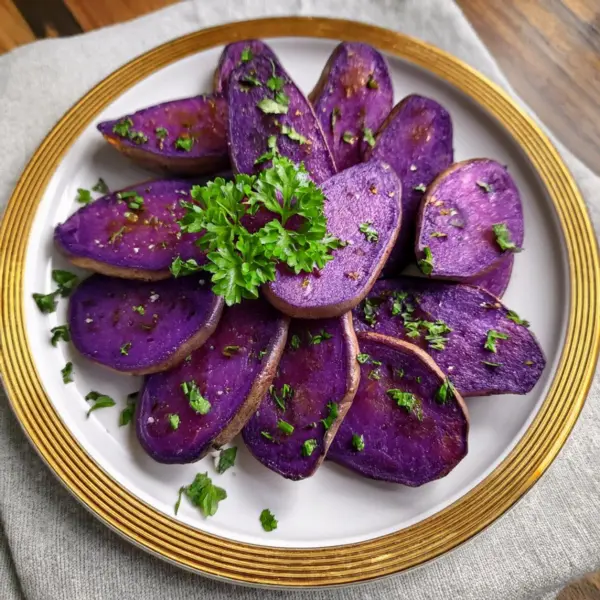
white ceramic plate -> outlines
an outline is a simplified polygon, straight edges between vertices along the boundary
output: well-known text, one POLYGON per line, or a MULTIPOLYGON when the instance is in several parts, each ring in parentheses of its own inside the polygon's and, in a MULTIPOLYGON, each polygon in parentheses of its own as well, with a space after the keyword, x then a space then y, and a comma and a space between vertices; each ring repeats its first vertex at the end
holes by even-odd
MULTIPOLYGON (((235 542, 271 547, 312 549, 371 541, 424 521, 469 493, 505 459, 525 433, 545 400, 557 369, 572 308, 567 244, 553 201, 529 157, 501 123, 465 93, 431 72, 388 54, 396 101, 412 92, 429 96, 446 106, 454 122, 455 160, 487 156, 507 165, 517 183, 523 199, 525 223, 525 251, 517 255, 513 275, 503 302, 529 320, 548 359, 547 368, 533 391, 529 395, 468 398, 471 419, 470 454, 444 479, 416 489, 366 480, 336 465, 325 463, 313 478, 299 482, 287 481, 263 467, 246 450, 241 439, 234 440, 239 449, 236 466, 223 475, 217 475, 211 457, 191 465, 164 465, 154 462, 141 450, 131 426, 119 427, 118 418, 127 394, 140 388, 141 379, 116 375, 84 360, 68 344, 49 345, 49 329, 65 322, 67 301, 61 301, 57 313, 42 316, 31 299, 33 292, 51 292, 51 269, 75 270, 53 249, 53 228, 80 207, 75 201, 77 187, 90 188, 101 176, 113 190, 151 178, 152 174, 135 167, 104 142, 94 125, 161 101, 210 92, 212 76, 222 45, 190 55, 159 69, 110 100, 83 129, 61 159, 41 195, 27 238, 22 283, 25 331, 32 359, 46 396, 70 434, 96 464, 121 487, 163 515, 171 517, 179 486, 190 483, 198 472, 207 471, 229 494, 214 517, 206 519, 184 499, 176 519, 189 527, 235 542), (83 397, 91 390, 99 390, 118 400, 118 406, 85 415, 89 405, 83 397), (258 516, 268 506, 280 521, 277 531, 263 532, 258 516), (59 371, 68 360, 74 363, 75 383, 65 386, 59 371)), ((266 39, 303 92, 309 92, 337 41, 304 37, 266 39)))

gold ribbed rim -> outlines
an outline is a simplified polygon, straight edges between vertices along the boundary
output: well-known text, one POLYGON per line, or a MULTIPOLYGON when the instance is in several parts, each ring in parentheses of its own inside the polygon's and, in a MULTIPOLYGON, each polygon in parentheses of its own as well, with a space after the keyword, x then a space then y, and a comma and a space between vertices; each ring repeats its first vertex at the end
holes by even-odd
POLYGON ((600 272, 595 237, 580 194, 560 156, 541 130, 500 88, 451 55, 425 43, 385 29, 345 20, 295 17, 267 19, 225 25, 194 33, 167 43, 129 62, 92 89, 65 115, 45 139, 26 168, 10 200, 0 232, 0 324, 1 370, 14 412, 41 456, 73 494, 102 520, 135 543, 160 556, 192 570, 240 582, 282 586, 324 586, 366 581, 413 567, 443 554, 477 534, 514 504, 541 476, 563 445, 582 408, 592 378, 600 341, 600 272), (558 213, 566 241, 570 273, 570 313, 564 349, 551 388, 537 416, 516 448, 481 484, 446 509, 402 531, 357 544, 315 549, 271 548, 240 543, 204 533, 164 515, 138 499, 109 476, 87 455, 61 420, 43 390, 25 334, 23 283, 26 246, 37 207, 48 183, 66 152, 97 114, 115 98, 141 80, 165 66, 194 53, 240 39, 283 37, 324 38, 365 42, 423 68, 445 80, 486 108, 514 137, 534 165, 558 213))

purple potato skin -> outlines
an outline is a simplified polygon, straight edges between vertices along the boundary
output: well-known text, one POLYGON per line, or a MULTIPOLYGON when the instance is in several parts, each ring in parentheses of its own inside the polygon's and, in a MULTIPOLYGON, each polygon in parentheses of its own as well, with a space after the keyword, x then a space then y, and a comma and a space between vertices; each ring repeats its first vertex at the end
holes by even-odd
POLYGON ((351 313, 347 313, 342 318, 310 321, 302 320, 292 320, 288 336, 288 344, 279 364, 278 373, 272 384, 276 392, 280 393, 283 385, 288 383, 294 391, 293 398, 286 400, 284 410, 277 406, 270 392, 266 394, 257 411, 248 422, 242 432, 245 444, 250 451, 263 465, 288 479, 299 480, 313 475, 322 462, 332 441, 350 406, 358 387, 360 371, 356 358, 358 346, 352 324, 351 313), (338 405, 338 416, 326 430, 322 422, 329 414, 328 405, 331 401, 338 405), (309 456, 304 456, 302 451, 303 443, 308 440, 316 440, 317 446, 309 456), (292 435, 287 435, 277 426, 280 419, 295 427, 292 435), (317 344, 310 343, 323 330, 332 337, 317 344), (295 349, 289 345, 295 335, 301 340, 300 348, 295 349), (270 441, 262 435, 263 430, 274 438, 270 441))
POLYGON ((376 302, 381 301, 374 326, 367 324, 364 315, 364 305, 357 307, 354 312, 354 326, 357 332, 372 331, 411 342, 426 350, 445 373, 449 375, 462 397, 502 394, 527 394, 535 386, 543 371, 546 362, 543 351, 533 334, 523 325, 519 325, 507 317, 509 310, 494 296, 485 290, 467 285, 441 282, 422 278, 400 277, 394 279, 380 280, 371 291, 369 299, 376 302), (423 334, 417 338, 406 336, 402 315, 392 316, 393 292, 406 292, 415 310, 412 319, 441 320, 452 329, 444 350, 429 349, 423 334), (509 339, 496 341, 497 353, 483 348, 489 330, 509 334, 509 339), (501 363, 498 367, 486 365, 482 361, 501 363))
POLYGON ((416 95, 409 95, 396 105, 379 130, 375 138, 375 147, 366 149, 365 160, 377 159, 389 163, 402 181, 402 200, 403 222, 396 244, 384 269, 384 275, 394 275, 414 260, 414 241, 420 205, 423 197, 422 184, 426 187, 433 181, 438 174, 448 168, 454 160, 453 145, 453 129, 450 115, 441 105, 431 99, 416 95))
POLYGON ((227 131, 227 104, 225 98, 219 95, 202 95, 194 97, 170 101, 140 110, 134 113, 120 118, 99 123, 97 127, 109 144, 141 166, 163 174, 190 176, 215 173, 228 166, 227 131), (119 135, 114 129, 117 124, 128 118, 134 123, 129 130, 142 133, 148 139, 137 144, 128 136, 119 135), (176 146, 176 142, 181 136, 195 139, 189 151, 176 146), (164 129, 168 132, 165 138, 156 132, 164 129))
POLYGON ((501 263, 488 272, 480 276, 474 278, 465 283, 482 288, 500 299, 503 296, 509 284, 514 264, 514 253, 510 253, 501 263))
POLYGON ((195 275, 158 282, 141 282, 107 277, 102 275, 93 275, 78 286, 70 299, 68 311, 68 322, 74 347, 87 359, 119 372, 135 375, 142 375, 167 370, 180 362, 192 351, 201 346, 217 327, 223 308, 223 299, 213 294, 209 285, 195 275))
POLYGON ((328 458, 369 478, 416 487, 445 476, 467 455, 469 422, 467 410, 462 397, 454 390, 449 390, 444 404, 436 400, 436 393, 444 383, 445 375, 427 354, 412 344, 372 333, 359 335, 360 351, 383 364, 376 366, 366 363, 361 365, 361 380, 355 399, 332 444, 328 458), (386 394, 391 388, 414 394, 420 403, 423 419, 399 405, 386 394), (355 434, 364 437, 364 449, 360 452, 353 447, 352 438, 355 434), (381 379, 370 378, 369 374, 376 368, 381 379), (398 376, 399 370, 403 370, 403 377, 398 376))
POLYGON ((141 445, 154 460, 163 463, 189 463, 200 459, 212 449, 226 444, 238 433, 256 410, 272 381, 285 346, 289 319, 279 314, 265 302, 259 299, 226 308, 218 328, 205 345, 174 369, 149 377, 145 381, 136 410, 136 432, 141 445), (205 415, 194 412, 181 388, 181 383, 195 381, 201 394, 211 403, 211 410, 205 415), (174 430, 169 421, 171 414, 177 414, 180 419, 179 427, 174 430), (238 346, 239 350, 226 357, 226 346, 238 346))
POLYGON ((228 92, 229 112, 229 148, 231 163, 235 172, 239 173, 252 174, 270 166, 270 162, 266 161, 258 165, 254 162, 268 150, 267 142, 269 137, 276 136, 278 151, 296 163, 303 162, 315 184, 321 184, 336 173, 335 163, 312 107, 282 67, 277 63, 273 63, 263 56, 257 56, 252 60, 243 64, 232 73, 228 92), (257 106, 262 99, 274 99, 274 93, 265 85, 273 74, 286 82, 281 91, 289 97, 289 104, 287 114, 266 114, 257 106), (307 139, 307 143, 302 144, 281 133, 282 126, 288 126, 307 139), (255 77, 262 85, 252 86, 242 83, 248 77, 255 77))
POLYGON ((365 164, 359 164, 335 176, 323 184, 322 189, 326 198, 324 210, 328 223, 328 232, 349 244, 344 247, 334 251, 334 258, 319 272, 295 274, 289 270, 279 269, 275 281, 263 286, 264 294, 273 305, 284 313, 296 318, 328 318, 340 316, 361 302, 375 282, 395 242, 401 223, 401 183, 389 165, 376 161, 365 164), (360 224, 371 222, 378 235, 378 241, 368 241, 366 235, 359 230, 360 224))
POLYGON ((520 250, 523 243, 524 233, 523 211, 520 196, 515 183, 504 166, 490 159, 472 159, 455 164, 438 176, 428 189, 422 203, 418 223, 415 250, 418 259, 424 258, 424 248, 429 246, 433 259, 433 268, 430 276, 464 282, 484 274, 502 262, 512 251, 508 250, 503 251, 498 244, 492 228, 494 224, 505 223, 510 233, 510 238, 520 250), (444 238, 431 236, 437 233, 445 234, 444 238), (491 190, 487 191, 484 186, 490 186, 491 190))
POLYGON ((264 56, 278 63, 277 57, 273 51, 267 44, 260 40, 254 39, 231 43, 225 46, 221 55, 216 69, 214 75, 214 79, 213 83, 215 92, 220 93, 227 94, 230 74, 238 67, 242 64, 242 54, 244 50, 249 49, 253 57, 260 55, 264 56))
POLYGON ((193 258, 200 264, 205 262, 205 257, 195 244, 200 234, 182 234, 177 221, 183 217, 184 211, 180 204, 181 200, 189 199, 191 184, 183 181, 166 180, 143 183, 105 196, 81 208, 55 229, 54 240, 57 247, 74 265, 104 274, 129 279, 158 280, 170 277, 169 266, 178 255, 184 260, 193 258), (120 200, 117 194, 133 190, 144 198, 143 210, 132 210, 127 206, 131 199, 120 200), (127 213, 133 214, 130 218, 125 217, 127 213))
POLYGON ((335 48, 326 65, 316 86, 309 96, 335 160, 337 168, 341 171, 361 162, 369 146, 364 137, 365 128, 370 129, 372 134, 376 133, 392 109, 393 99, 393 87, 386 61, 382 55, 371 46, 363 43, 343 42, 335 48), (355 142, 350 143, 343 140, 344 133, 350 133, 355 142))

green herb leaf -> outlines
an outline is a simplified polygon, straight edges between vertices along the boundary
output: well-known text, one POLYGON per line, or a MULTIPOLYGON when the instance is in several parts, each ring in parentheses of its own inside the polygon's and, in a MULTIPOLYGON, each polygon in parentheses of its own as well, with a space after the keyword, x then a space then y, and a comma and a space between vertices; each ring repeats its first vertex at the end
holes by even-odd
POLYGON ((253 57, 253 53, 250 47, 246 47, 242 50, 240 60, 241 58, 241 62, 246 62, 250 61, 253 57))
POLYGON ((252 74, 248 74, 239 80, 240 82, 249 86, 258 87, 262 87, 262 83, 253 75, 252 74))
POLYGON ((360 452, 364 450, 365 446, 364 437, 363 435, 353 434, 352 439, 352 445, 354 449, 358 452, 360 452))
POLYGON ((517 252, 521 250, 511 239, 510 231, 508 229, 506 223, 498 223, 491 226, 496 239, 496 242, 502 251, 510 250, 514 252, 517 252))
POLYGON ((107 194, 111 191, 105 181, 101 178, 99 178, 96 184, 92 187, 92 191, 103 194, 103 195, 107 194))
POLYGON ((436 392, 435 396, 435 400, 440 404, 444 404, 448 401, 449 395, 452 395, 455 391, 454 386, 448 377, 446 377, 443 383, 440 387, 436 392))
POLYGON ((478 187, 485 191, 487 193, 489 193, 493 192, 493 187, 489 184, 483 181, 477 181, 476 183, 478 187))
POLYGON ((308 143, 308 139, 304 136, 299 133, 292 127, 283 124, 281 127, 281 133, 285 135, 290 139, 297 142, 302 145, 308 143))
POLYGON ((379 241, 379 235, 376 229, 372 225, 372 221, 368 221, 359 225, 359 231, 364 234, 365 237, 368 242, 375 243, 379 241))
POLYGON ((269 509, 264 509, 260 515, 260 520, 262 527, 264 531, 269 532, 277 529, 278 523, 277 519, 274 516, 269 509))
POLYGON ((55 348, 59 341, 63 341, 67 342, 71 341, 70 333, 68 325, 61 325, 51 329, 52 336, 51 337, 51 343, 55 348))
POLYGON ((188 152, 190 152, 195 142, 194 138, 187 136, 180 136, 175 142, 175 148, 188 152))
POLYGON ((267 81, 267 87, 271 90, 275 92, 282 90, 285 84, 285 80, 283 78, 275 76, 271 76, 267 81))
POLYGON ((144 306, 140 305, 136 306, 133 306, 132 309, 135 312, 143 316, 144 314, 145 316, 145 310, 144 306))
POLYGON ((401 379, 404 377, 405 373, 404 369, 400 368, 396 369, 393 369, 393 375, 399 379, 401 379))
POLYGON ((255 160, 254 165, 258 165, 273 159, 274 157, 280 155, 277 146, 277 137, 274 135, 267 137, 267 146, 269 150, 260 156, 255 160))
POLYGON ((301 344, 301 340, 299 336, 295 334, 291 336, 291 340, 289 345, 292 350, 296 350, 300 348, 301 344))
POLYGON ((130 348, 131 350, 132 343, 130 342, 126 342, 120 347, 120 351, 121 355, 127 356, 129 353, 130 348))
POLYGON ((443 238, 447 237, 447 234, 442 232, 432 232, 430 235, 430 237, 435 238, 443 238))
POLYGON ((77 195, 76 200, 80 203, 86 205, 92 202, 92 196, 90 191, 86 189, 82 188, 78 188, 77 191, 77 195))
POLYGON ((415 415, 419 421, 423 421, 423 414, 420 400, 413 394, 408 392, 404 392, 398 389, 390 389, 385 393, 400 407, 415 415))
POLYGON ((327 340, 331 339, 334 336, 323 329, 321 329, 316 335, 312 335, 309 330, 308 336, 309 334, 309 344, 314 345, 318 345, 327 340))
POLYGON ((168 138, 168 131, 166 128, 162 127, 156 127, 155 131, 156 137, 160 140, 164 140, 167 136, 168 138))
POLYGON ((58 294, 58 290, 54 292, 46 295, 36 293, 32 294, 33 299, 41 312, 45 314, 51 313, 56 311, 57 306, 57 302, 56 298, 58 294))
POLYGON ((211 410, 211 403, 205 398, 201 394, 197 384, 194 380, 182 383, 181 386, 184 394, 188 399, 190 407, 198 414, 205 415, 211 410))
POLYGON ((73 377, 72 379, 73 371, 73 366, 72 362, 67 362, 65 366, 61 371, 62 379, 63 379, 63 383, 66 384, 73 382, 73 377))
POLYGON ((372 148, 375 146, 376 142, 375 138, 371 129, 365 127, 363 130, 363 140, 372 148))
POLYGON ((52 279, 58 284, 58 292, 62 297, 66 297, 70 295, 78 283, 79 279, 76 275, 68 271, 62 270, 52 270, 52 279))
POLYGON ((418 265, 423 274, 428 275, 432 273, 434 267, 433 258, 430 248, 427 246, 423 247, 424 258, 418 260, 418 265))
POLYGON ((283 433, 287 435, 291 435, 294 431, 294 426, 287 422, 279 419, 278 423, 278 427, 283 433))
POLYGON ((229 345, 224 347, 222 351, 222 355, 228 358, 232 358, 231 357, 239 352, 240 348, 241 347, 233 345, 229 345))
POLYGON ((503 366, 503 363, 500 363, 488 361, 481 361, 482 364, 492 367, 496 367, 495 368, 503 366))
POLYGON ((121 412, 119 418, 119 426, 125 426, 129 424, 132 420, 134 416, 135 412, 135 407, 137 399, 139 392, 134 392, 127 395, 126 401, 126 405, 121 412))
POLYGON ((337 403, 331 402, 327 404, 327 406, 329 412, 327 418, 320 420, 326 430, 330 429, 334 422, 339 416, 339 407, 337 403))
POLYGON ((484 348, 494 353, 497 353, 496 340, 505 340, 509 339, 509 335, 495 330, 488 330, 485 343, 484 344, 484 348))
POLYGON ((275 99, 268 98, 266 97, 258 102, 257 106, 263 113, 268 114, 287 114, 289 105, 289 98, 286 103, 285 99, 288 97, 283 94, 280 96, 279 101, 275 99))
POLYGON ((371 380, 380 380, 381 378, 381 374, 379 369, 374 369, 369 372, 368 377, 371 380))
MULTIPOLYGON (((180 495, 182 490, 193 505, 200 509, 200 510, 205 517, 213 516, 217 512, 218 508, 219 502, 227 498, 227 495, 224 489, 214 485, 207 473, 202 474, 197 474, 193 482, 188 486, 181 488, 180 495)), ((176 505, 176 510, 179 508, 179 500, 176 505)))
POLYGON ((382 299, 378 298, 366 298, 363 303, 363 307, 364 321, 372 327, 376 324, 377 320, 377 315, 379 310, 382 303, 382 299))
POLYGON ((278 393, 274 385, 270 385, 269 392, 270 394, 276 404, 281 410, 285 410, 286 406, 285 402, 292 399, 294 395, 294 390, 289 384, 285 383, 281 388, 280 392, 278 393))
POLYGON ((424 192, 426 191, 426 187, 425 184, 421 183, 413 187, 413 190, 421 192, 425 193, 424 192))
POLYGON ((170 271, 175 278, 182 276, 186 276, 194 273, 200 270, 202 268, 198 264, 195 259, 189 259, 184 261, 178 256, 172 263, 170 267, 170 271))
POLYGON ((144 144, 148 142, 148 137, 143 133, 139 131, 130 130, 128 136, 130 140, 134 143, 138 145, 140 145, 144 144))
POLYGON ((134 126, 131 118, 127 117, 122 119, 116 123, 113 127, 113 132, 122 137, 129 137, 130 128, 134 126))
POLYGON ((370 355, 365 353, 359 353, 357 356, 357 360, 360 364, 364 364, 368 362, 370 359, 370 355))
POLYGON ((356 138, 350 131, 346 131, 345 133, 344 131, 342 138, 345 143, 352 145, 356 142, 356 138))
POLYGON ((223 450, 222 449, 219 455, 219 458, 216 469, 219 474, 222 474, 230 468, 234 466, 237 454, 237 447, 234 446, 223 450))
POLYGON ((177 430, 179 428, 180 422, 180 416, 176 413, 171 413, 173 414, 168 414, 168 420, 170 425, 173 430, 177 430))
POLYGON ((316 439, 308 439, 303 443, 301 451, 302 456, 307 457, 311 456, 315 449, 317 448, 318 444, 316 439))
POLYGON ((515 322, 516 324, 521 325, 525 327, 529 327, 530 323, 526 320, 521 319, 515 311, 509 310, 507 313, 507 318, 515 322))
POLYGON ((339 107, 334 107, 331 113, 331 119, 330 117, 332 131, 334 130, 337 120, 341 115, 341 111, 339 107))
POLYGON ((270 441, 273 441, 273 436, 269 433, 265 431, 261 431, 261 436, 270 441))
POLYGON ((370 74, 367 81, 367 88, 372 89, 376 89, 380 88, 378 83, 373 76, 373 74, 370 74))
POLYGON ((99 409, 109 407, 115 406, 115 401, 110 397, 104 394, 95 391, 91 391, 85 396, 85 400, 95 402, 90 408, 87 413, 88 418, 92 412, 99 409))

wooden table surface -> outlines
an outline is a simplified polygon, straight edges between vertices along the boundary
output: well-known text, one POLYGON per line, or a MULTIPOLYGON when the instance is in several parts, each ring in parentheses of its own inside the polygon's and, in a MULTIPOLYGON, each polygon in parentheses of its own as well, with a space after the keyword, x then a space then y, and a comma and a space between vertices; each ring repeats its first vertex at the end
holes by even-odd
MULTIPOLYGON (((557 136, 588 165, 600 174, 600 0, 457 0, 466 15, 489 48, 515 89, 557 136)), ((0 53, 39 38, 72 35, 130 19, 173 3, 178 0, 0 0, 0 53)), ((600 600, 600 574, 592 574, 564 589, 559 596, 560 600, 600 600)))

